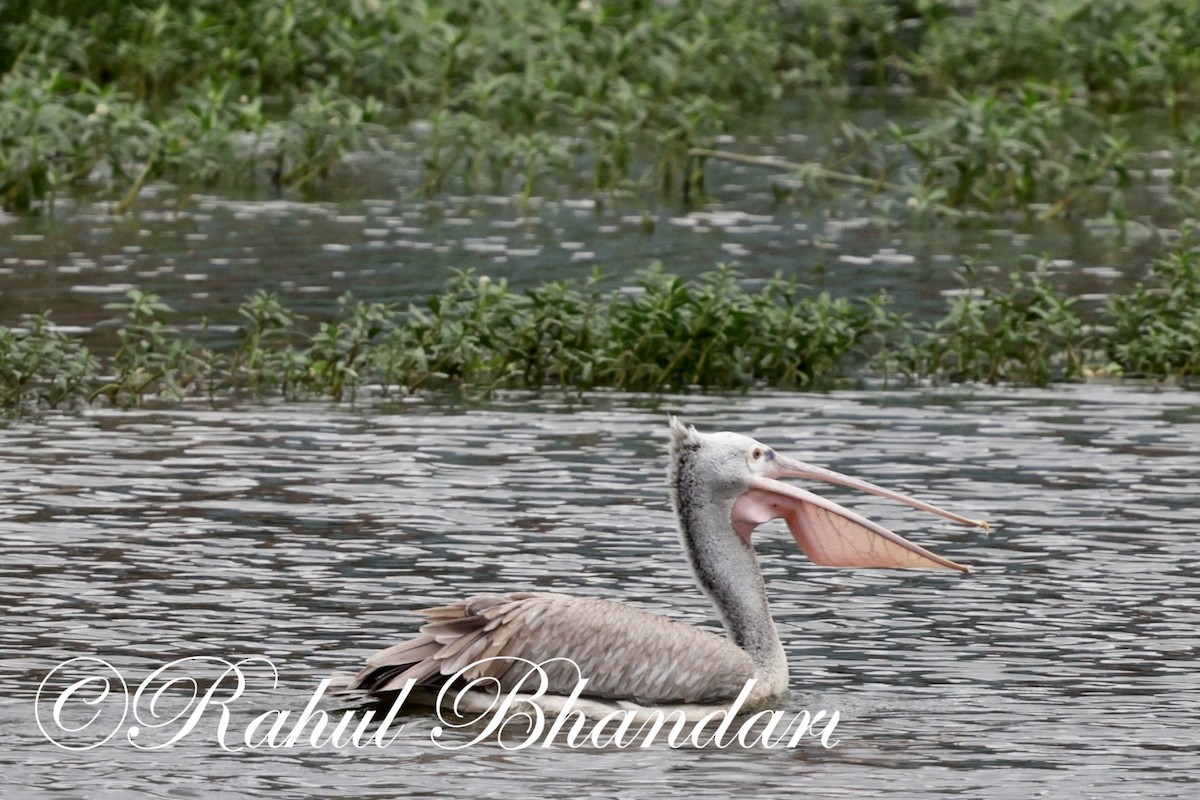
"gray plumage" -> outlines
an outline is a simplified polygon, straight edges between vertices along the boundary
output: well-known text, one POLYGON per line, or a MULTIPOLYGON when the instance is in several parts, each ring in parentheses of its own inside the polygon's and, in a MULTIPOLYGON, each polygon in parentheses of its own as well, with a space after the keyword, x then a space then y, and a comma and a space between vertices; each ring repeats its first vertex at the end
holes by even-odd
MULTIPOLYGON (((463 686, 532 694, 543 687, 525 681, 534 665, 542 665, 548 680, 547 693, 536 701, 543 707, 569 702, 580 678, 588 679, 583 697, 595 699, 590 708, 598 714, 611 707, 685 705, 696 715, 740 697, 750 678, 756 682, 744 700, 743 710, 759 707, 788 689, 788 664, 768 603, 750 533, 763 522, 783 517, 799 546, 817 563, 840 566, 953 569, 969 573, 969 568, 927 551, 851 511, 804 490, 779 482, 781 476, 815 479, 879 495, 963 523, 988 529, 987 525, 875 485, 782 456, 753 439, 733 433, 702 434, 672 418, 669 485, 684 553, 699 588, 709 597, 728 634, 725 638, 617 602, 546 593, 482 595, 424 612, 428 618, 418 637, 375 654, 348 687, 376 694, 400 691, 410 679, 425 687, 443 686, 457 673, 463 686)), ((469 698, 487 709, 486 698, 469 698)))
POLYGON ((428 620, 415 638, 375 654, 347 688, 377 694, 398 691, 412 678, 419 686, 439 687, 461 670, 478 662, 462 679, 495 678, 505 692, 515 688, 530 669, 529 664, 488 658, 521 659, 538 664, 557 658, 571 659, 546 664, 550 694, 570 695, 581 676, 589 680, 583 696, 646 705, 727 703, 737 697, 751 677, 757 681, 746 702, 752 707, 786 690, 788 681, 787 660, 771 616, 753 547, 733 529, 731 514, 736 497, 748 487, 747 458, 764 450, 756 441, 733 433, 701 434, 672 420, 669 486, 678 517, 681 542, 698 585, 712 601, 729 635, 729 639, 614 601, 548 593, 481 595, 424 612, 428 620))
POLYGON ((581 676, 588 679, 584 696, 654 705, 676 703, 713 703, 733 698, 755 671, 750 655, 718 635, 614 601, 550 593, 519 593, 504 595, 481 595, 424 612, 428 620, 415 638, 374 654, 349 687, 375 694, 400 690, 409 678, 421 685, 438 686, 467 666, 483 661, 463 678, 495 677, 507 692, 531 670, 527 663, 502 659, 524 659, 537 665, 562 656, 571 659, 579 669, 564 661, 546 664, 550 694, 570 695, 581 676))

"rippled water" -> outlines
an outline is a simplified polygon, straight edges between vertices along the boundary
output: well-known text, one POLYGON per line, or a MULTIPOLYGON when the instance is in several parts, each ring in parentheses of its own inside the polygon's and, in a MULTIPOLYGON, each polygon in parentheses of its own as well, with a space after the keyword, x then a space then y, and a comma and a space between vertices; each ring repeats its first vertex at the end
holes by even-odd
POLYGON ((612 797, 686 794, 697 797, 759 796, 1192 797, 1200 777, 1200 595, 1197 494, 1200 465, 1200 405, 1195 394, 1092 386, 1040 391, 855 393, 668 398, 660 404, 614 394, 579 402, 512 397, 485 404, 420 402, 350 409, 311 405, 93 413, 12 424, 0 430, 0 646, 6 686, 0 710, 0 770, 9 792, 91 797, 310 796, 612 797), (142 753, 116 739, 94 750, 70 754, 46 742, 35 725, 33 695, 47 672, 72 655, 103 657, 135 684, 160 665, 183 656, 269 657, 280 670, 280 689, 262 693, 234 725, 266 709, 301 709, 322 676, 350 669, 418 624, 418 609, 477 592, 536 588, 617 597, 705 626, 713 617, 682 562, 664 489, 666 411, 706 428, 749 432, 787 452, 993 520, 990 537, 878 499, 819 489, 946 556, 975 566, 974 574, 825 569, 807 563, 777 522, 755 536, 791 667, 794 709, 838 709, 840 745, 828 751, 811 742, 792 750, 502 748, 486 743, 452 753, 430 744, 431 719, 410 719, 404 736, 384 751, 290 749, 229 754, 200 732, 167 749, 142 753))
MULTIPOLYGON (((613 286, 629 282, 631 273, 659 258, 670 272, 693 277, 727 262, 753 281, 778 273, 847 297, 889 292, 898 311, 932 316, 944 311, 943 293, 963 288, 955 274, 967 260, 975 260, 976 281, 1032 265, 1032 255, 1046 255, 1057 286, 1093 301, 1132 286, 1159 245, 1139 240, 1138 228, 1117 239, 1110 228, 1091 229, 1081 220, 1051 226, 1005 219, 931 230, 826 196, 782 203, 772 194, 772 173, 752 167, 712 161, 707 170, 708 201, 696 209, 666 202, 649 206, 625 196, 599 198, 471 196, 412 199, 411 188, 420 185, 419 165, 377 157, 342 175, 348 196, 318 204, 197 196, 183 201, 170 186, 150 186, 134 215, 113 216, 104 205, 64 200, 57 217, 0 217, 0 325, 16 325, 20 314, 53 310, 55 323, 89 330, 119 316, 105 305, 122 299, 131 287, 159 294, 182 315, 174 321, 199 328, 201 315, 218 326, 238 323, 237 304, 256 289, 276 290, 290 307, 319 319, 331 315, 335 300, 347 290, 362 298, 406 306, 440 290, 458 268, 505 278, 522 290, 550 279, 579 279, 601 268, 613 286)), ((803 137, 737 141, 736 148, 805 160, 811 158, 803 137)), ((115 346, 110 339, 92 343, 105 350, 115 346)))

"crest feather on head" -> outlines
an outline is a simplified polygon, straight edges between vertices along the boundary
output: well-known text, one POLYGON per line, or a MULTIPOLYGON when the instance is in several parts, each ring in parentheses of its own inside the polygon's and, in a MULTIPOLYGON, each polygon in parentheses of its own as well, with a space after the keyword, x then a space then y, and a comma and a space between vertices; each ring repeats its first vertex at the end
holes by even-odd
POLYGON ((682 447, 690 440, 699 435, 694 426, 686 426, 679 421, 677 417, 673 415, 669 415, 669 423, 671 435, 671 447, 673 451, 677 451, 682 447))

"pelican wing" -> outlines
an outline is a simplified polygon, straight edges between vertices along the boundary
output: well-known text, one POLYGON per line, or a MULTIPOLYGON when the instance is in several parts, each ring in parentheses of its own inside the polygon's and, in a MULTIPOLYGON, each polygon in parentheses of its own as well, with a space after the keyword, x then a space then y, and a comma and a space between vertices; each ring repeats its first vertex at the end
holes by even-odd
MULTIPOLYGON (((548 593, 516 593, 507 595, 478 595, 454 604, 425 610, 427 620, 417 637, 374 654, 349 687, 375 694, 400 690, 410 678, 420 685, 439 686, 466 668, 463 679, 495 678, 505 691, 518 687, 534 664, 544 664, 550 694, 570 695, 581 677, 589 680, 583 695, 611 699, 630 699, 643 704, 711 703, 735 697, 755 671, 750 656, 723 637, 614 601, 548 593)), ((522 690, 532 691, 536 685, 527 681, 522 690)))

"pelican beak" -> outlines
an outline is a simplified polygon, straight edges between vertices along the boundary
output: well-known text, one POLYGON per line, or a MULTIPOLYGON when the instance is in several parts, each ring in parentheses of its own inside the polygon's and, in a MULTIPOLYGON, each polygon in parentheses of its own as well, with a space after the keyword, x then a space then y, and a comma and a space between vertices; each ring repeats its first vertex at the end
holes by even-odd
POLYGON ((770 520, 783 517, 800 548, 816 564, 831 566, 902 568, 942 568, 970 572, 969 567, 939 556, 844 507, 810 492, 777 480, 784 477, 818 480, 878 495, 968 525, 988 530, 988 523, 967 518, 916 499, 833 471, 768 452, 767 457, 772 465, 765 475, 751 477, 749 489, 738 498, 733 507, 734 529, 748 541, 754 528, 770 520))

